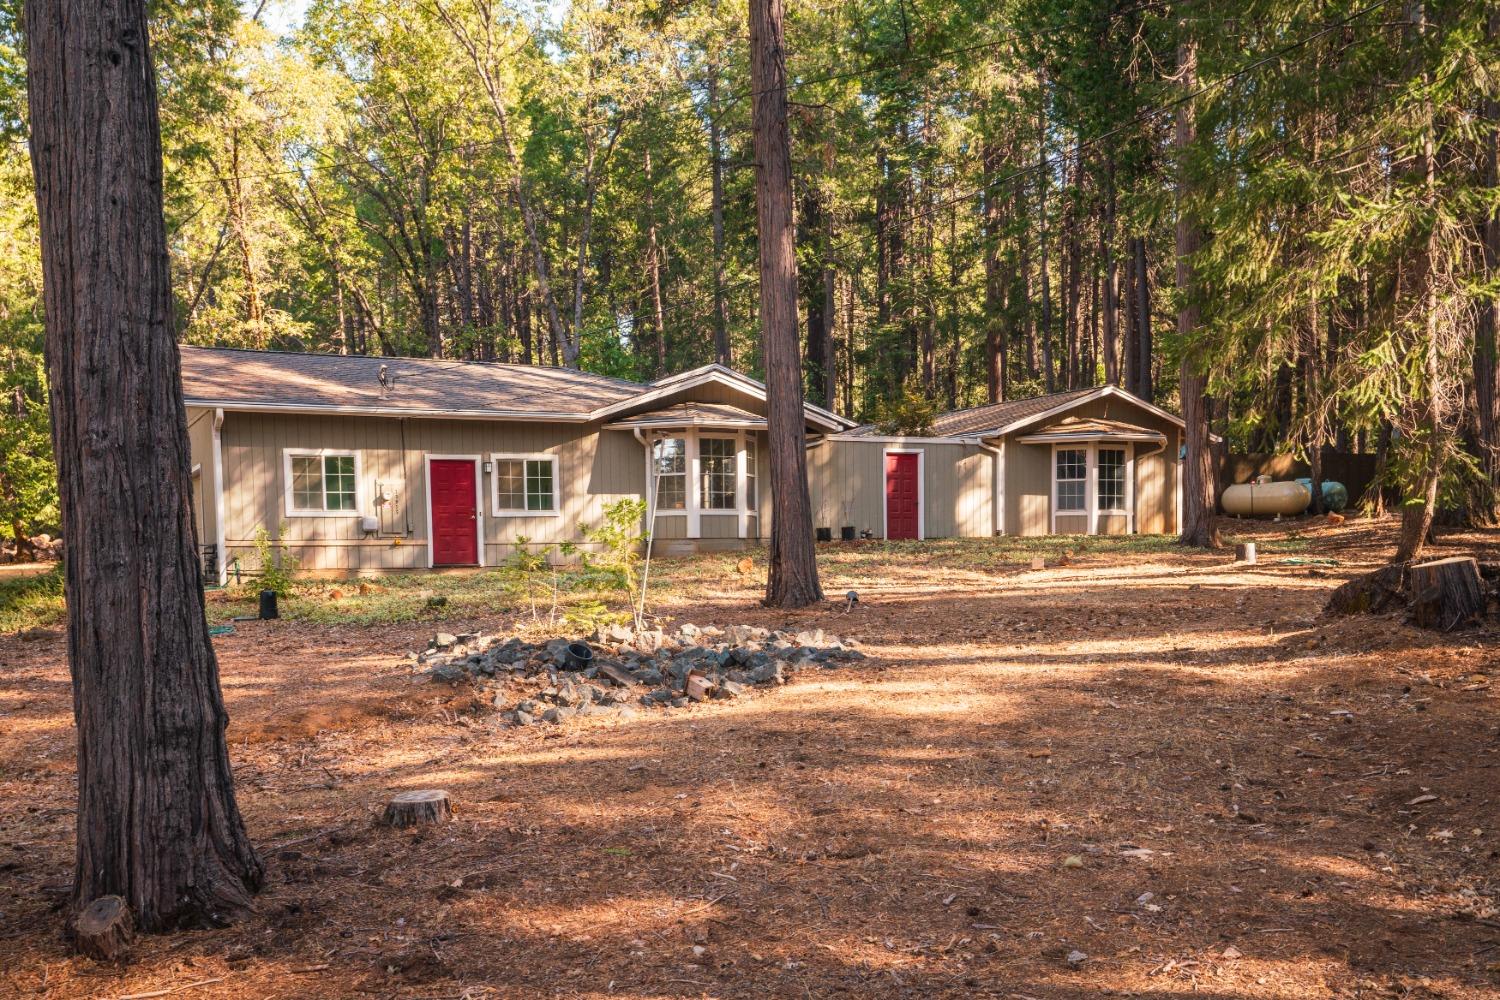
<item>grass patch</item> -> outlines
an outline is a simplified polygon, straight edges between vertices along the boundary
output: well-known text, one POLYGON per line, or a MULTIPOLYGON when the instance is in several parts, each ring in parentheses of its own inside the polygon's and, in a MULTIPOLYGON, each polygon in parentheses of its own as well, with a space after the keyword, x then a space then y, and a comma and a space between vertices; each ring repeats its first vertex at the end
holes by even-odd
MULTIPOLYGON (((367 625, 457 621, 504 616, 531 618, 531 600, 518 592, 513 577, 500 570, 460 573, 406 573, 365 580, 298 580, 278 603, 281 615, 287 620, 323 624, 367 625)), ((866 541, 818 545, 818 558, 825 591, 833 596, 864 579, 883 576, 896 565, 985 572, 1027 565, 1037 555, 1054 562, 1067 552, 1073 557, 1144 557, 1183 552, 1170 535, 1122 535, 1118 536, 1054 536, 934 539, 922 541, 866 541)), ((46 574, 0 581, 0 633, 58 624, 65 616, 60 568, 46 574)), ((734 577, 737 563, 748 553, 757 561, 757 576, 763 580, 763 549, 656 559, 652 568, 651 603, 734 577)), ((214 625, 257 614, 259 586, 253 577, 242 584, 207 592, 207 617, 214 625)), ((557 596, 557 616, 602 601, 617 610, 625 607, 623 596, 586 589, 568 590, 564 571, 564 586, 557 596)), ((1274 538, 1252 537, 1265 555, 1292 555, 1310 551, 1312 541, 1295 534, 1274 538)), ((544 620, 553 609, 545 572, 536 609, 544 620)), ((1231 535, 1223 539, 1228 546, 1241 539, 1231 535)))
POLYGON ((0 580, 0 634, 18 632, 33 628, 55 625, 63 621, 67 612, 63 594, 63 575, 61 563, 44 573, 0 580))

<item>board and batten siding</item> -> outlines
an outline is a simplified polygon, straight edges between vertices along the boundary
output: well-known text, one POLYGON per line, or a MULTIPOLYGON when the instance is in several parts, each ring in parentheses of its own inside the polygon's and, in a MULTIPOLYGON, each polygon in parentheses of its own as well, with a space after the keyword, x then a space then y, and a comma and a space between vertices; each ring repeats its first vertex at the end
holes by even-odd
POLYGON ((993 533, 994 455, 974 445, 950 442, 831 439, 812 447, 808 453, 808 473, 815 527, 829 527, 836 537, 845 524, 884 538, 885 525, 885 450, 923 451, 922 517, 924 538, 987 536, 993 533))
POLYGON ((426 455, 472 455, 487 463, 495 453, 556 455, 560 513, 496 517, 493 513, 493 474, 480 473, 485 565, 495 565, 509 555, 522 537, 535 546, 568 541, 583 544, 580 525, 601 523, 605 506, 621 498, 642 496, 646 474, 643 448, 629 432, 603 431, 599 425, 407 418, 403 453, 402 421, 390 417, 298 415, 229 412, 221 431, 228 558, 240 557, 245 568, 254 572, 253 539, 261 526, 273 535, 285 524, 286 541, 306 570, 374 573, 428 566, 426 455), (287 449, 319 449, 360 454, 359 514, 381 517, 381 533, 371 536, 362 531, 360 516, 289 516, 285 508, 284 454, 287 449), (375 501, 383 489, 396 495, 385 509, 375 501))
POLYGON ((198 473, 193 477, 192 492, 194 507, 194 521, 200 553, 203 546, 215 544, 217 528, 214 490, 212 444, 214 412, 211 408, 188 408, 187 414, 189 441, 192 466, 197 467, 198 473))
MULTIPOLYGON (((1064 416, 1118 420, 1162 432, 1168 440, 1164 448, 1152 443, 1135 442, 1134 483, 1138 533, 1155 534, 1175 532, 1174 514, 1180 430, 1177 425, 1119 397, 1105 397, 1069 409, 1064 416)), ((1035 426, 1005 437, 1005 531, 1021 535, 1043 535, 1051 533, 1052 444, 1026 444, 1017 439, 1036 430, 1035 426)), ((1058 533, 1083 533, 1087 529, 1087 517, 1062 515, 1058 520, 1058 533)), ((1124 518, 1103 515, 1098 529, 1104 533, 1122 533, 1129 529, 1124 518)))

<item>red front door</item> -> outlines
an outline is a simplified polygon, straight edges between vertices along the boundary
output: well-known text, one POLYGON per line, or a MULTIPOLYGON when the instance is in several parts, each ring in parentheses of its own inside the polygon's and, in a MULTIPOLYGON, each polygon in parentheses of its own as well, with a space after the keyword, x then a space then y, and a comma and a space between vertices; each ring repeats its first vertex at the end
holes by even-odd
POLYGON ((886 537, 893 540, 918 538, 920 518, 919 455, 911 453, 894 454, 886 454, 885 478, 886 482, 886 537))
POLYGON ((430 482, 433 556, 433 565, 475 565, 478 561, 475 463, 471 460, 432 459, 429 471, 430 482))

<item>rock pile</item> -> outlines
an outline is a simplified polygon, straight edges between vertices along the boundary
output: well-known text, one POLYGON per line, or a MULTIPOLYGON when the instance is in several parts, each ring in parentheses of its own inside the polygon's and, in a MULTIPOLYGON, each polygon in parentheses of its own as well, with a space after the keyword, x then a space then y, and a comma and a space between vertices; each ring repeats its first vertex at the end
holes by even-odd
POLYGON ((622 625, 599 629, 586 643, 560 638, 539 644, 472 633, 436 633, 425 652, 409 655, 416 660, 422 679, 447 684, 473 683, 493 690, 493 703, 507 721, 524 727, 542 722, 558 724, 579 715, 636 715, 640 709, 682 708, 692 702, 738 698, 754 688, 785 684, 798 670, 864 659, 854 640, 846 640, 817 629, 794 633, 749 626, 714 627, 683 624, 674 631, 653 630, 638 632, 622 625))

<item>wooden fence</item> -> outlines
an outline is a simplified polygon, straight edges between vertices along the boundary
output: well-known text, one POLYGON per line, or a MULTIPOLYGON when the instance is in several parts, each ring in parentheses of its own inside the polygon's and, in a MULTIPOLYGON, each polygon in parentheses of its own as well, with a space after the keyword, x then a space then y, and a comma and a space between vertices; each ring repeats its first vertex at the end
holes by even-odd
MULTIPOLYGON (((1220 487, 1251 481, 1261 475, 1268 475, 1277 481, 1309 477, 1310 469, 1306 462, 1285 454, 1249 453, 1231 453, 1226 455, 1220 467, 1220 487)), ((1374 477, 1376 455, 1325 449, 1322 453, 1322 479, 1341 482, 1347 489, 1351 504, 1357 503, 1374 477)))

